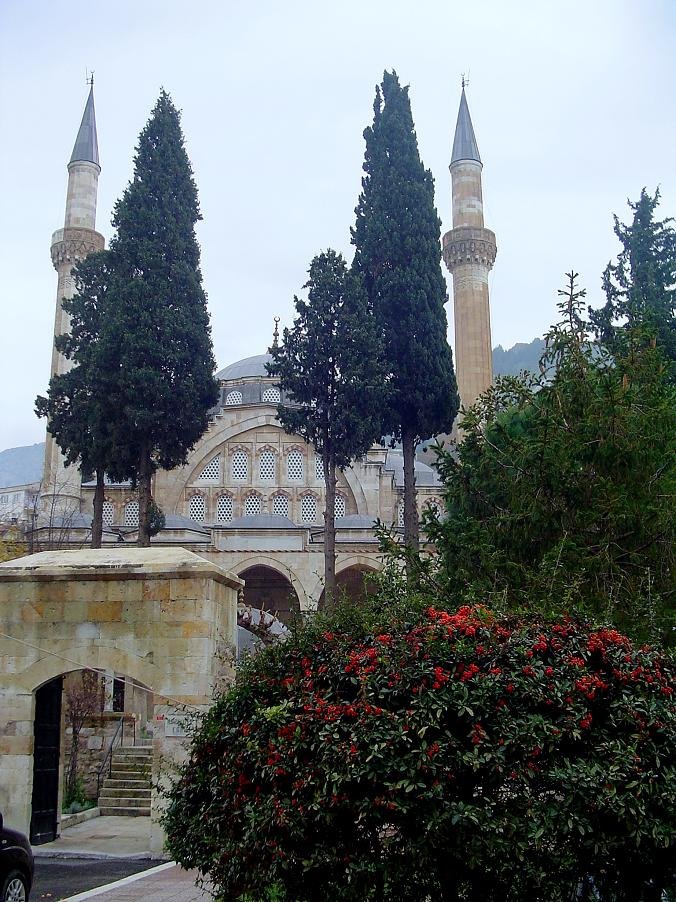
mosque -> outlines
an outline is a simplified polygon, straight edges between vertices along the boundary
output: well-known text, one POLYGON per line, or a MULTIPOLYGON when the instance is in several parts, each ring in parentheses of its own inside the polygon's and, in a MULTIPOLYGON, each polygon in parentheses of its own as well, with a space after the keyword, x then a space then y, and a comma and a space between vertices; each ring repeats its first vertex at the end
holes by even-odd
MULTIPOLYGON (((153 497, 166 516, 166 526, 152 541, 155 546, 181 546, 211 560, 245 580, 244 601, 253 607, 276 611, 282 619, 322 605, 324 483, 320 458, 302 438, 285 433, 277 417, 277 406, 284 400, 265 366, 270 356, 265 353, 231 363, 219 371, 220 398, 207 429, 183 467, 154 474, 153 497)), ((452 190, 452 229, 443 236, 443 259, 453 275, 456 374, 462 403, 470 404, 492 381, 488 275, 496 255, 495 235, 484 227, 480 158, 463 85, 450 163, 452 190)), ((381 567, 373 527, 376 519, 399 528, 403 525, 403 462, 400 450, 377 445, 338 476, 336 503, 337 583, 352 595, 364 591, 366 573, 381 567)), ((52 235, 51 258, 58 275, 55 336, 68 330, 68 320, 60 301, 74 294, 73 266, 88 254, 104 248, 104 237, 95 230, 98 181, 100 166, 92 84, 70 161, 64 226, 52 235)), ((58 446, 48 433, 41 493, 43 517, 35 533, 47 546, 57 524, 63 545, 86 544, 91 519, 94 485, 83 481, 78 468, 66 466, 58 446)), ((137 541, 138 503, 130 484, 107 484, 104 506, 104 546, 137 541)), ((440 486, 435 473, 422 459, 415 464, 419 510, 440 503, 440 486)), ((53 349, 51 374, 63 372, 70 363, 53 349)))

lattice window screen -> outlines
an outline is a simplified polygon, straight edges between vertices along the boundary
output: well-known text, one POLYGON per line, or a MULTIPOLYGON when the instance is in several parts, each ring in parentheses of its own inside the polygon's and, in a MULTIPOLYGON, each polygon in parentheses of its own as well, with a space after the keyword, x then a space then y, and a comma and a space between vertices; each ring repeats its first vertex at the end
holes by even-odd
POLYGON ((275 480, 276 460, 276 454, 271 450, 265 450, 260 454, 259 467, 259 476, 261 480, 275 480))
POLYGON ((228 406, 240 405, 243 401, 243 396, 241 391, 235 390, 228 393, 225 400, 225 404, 228 406))
POLYGON ((397 526, 403 529, 404 523, 404 505, 403 500, 399 503, 397 510, 397 526))
POLYGON ((315 478, 319 481, 323 481, 324 479, 323 462, 321 456, 315 455, 315 478))
POLYGON ((287 456, 287 479, 294 481, 299 481, 303 479, 303 453, 299 450, 291 450, 287 456))
POLYGON ((280 389, 276 387, 267 387, 262 393, 262 402, 273 403, 279 403, 281 399, 280 389))
POLYGON ((345 496, 340 494, 336 494, 335 501, 335 518, 344 517, 346 514, 346 503, 345 496))
POLYGON ((301 521, 304 523, 315 523, 317 516, 317 508, 316 497, 309 495, 304 495, 301 500, 301 521))
POLYGON ((248 476, 248 456, 246 452, 242 450, 236 450, 232 456, 232 464, 231 468, 232 472, 232 478, 235 480, 245 480, 248 476))
POLYGON ((114 506, 112 502, 108 501, 103 501, 102 517, 102 521, 103 525, 112 525, 114 518, 114 506))
POLYGON ((279 516, 289 517, 289 498, 285 495, 275 495, 273 498, 273 513, 279 516))
POLYGON ((199 475, 197 479, 204 480, 216 481, 219 479, 220 471, 220 461, 221 457, 219 453, 207 464, 199 475))
POLYGON ((233 500, 231 495, 222 495, 218 497, 217 506, 217 522, 229 522, 233 516, 233 500))
POLYGON ((438 514, 442 511, 440 500, 433 498, 425 501, 425 507, 434 510, 438 514))
POLYGON ((261 496, 254 494, 247 495, 245 502, 245 508, 244 510, 245 516, 253 516, 261 513, 261 496))
POLYGON ((124 512, 124 526, 134 527, 138 526, 139 520, 139 508, 138 501, 130 501, 125 505, 124 512))
POLYGON ((189 518, 197 522, 203 522, 205 515, 205 500, 203 496, 199 495, 193 495, 189 501, 189 518))

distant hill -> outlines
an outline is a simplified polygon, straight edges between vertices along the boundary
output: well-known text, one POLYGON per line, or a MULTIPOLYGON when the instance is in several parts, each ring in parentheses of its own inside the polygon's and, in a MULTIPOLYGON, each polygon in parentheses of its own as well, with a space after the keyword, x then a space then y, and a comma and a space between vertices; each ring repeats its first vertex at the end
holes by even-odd
POLYGON ((42 476, 45 444, 43 443, 7 449, 0 452, 0 487, 4 487, 39 482, 42 476))
POLYGON ((517 343, 506 351, 500 344, 492 351, 494 375, 517 375, 521 370, 538 371, 538 363, 544 349, 544 339, 536 338, 529 343, 517 343))

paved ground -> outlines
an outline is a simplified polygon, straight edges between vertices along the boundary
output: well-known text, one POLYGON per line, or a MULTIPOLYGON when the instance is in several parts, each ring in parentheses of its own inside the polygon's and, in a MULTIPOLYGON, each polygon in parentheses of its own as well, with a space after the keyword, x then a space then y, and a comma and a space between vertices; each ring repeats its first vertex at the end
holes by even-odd
POLYGON ((60 839, 33 848, 35 858, 76 856, 80 858, 122 858, 130 860, 138 858, 159 858, 166 861, 166 856, 153 855, 150 850, 150 834, 151 822, 149 817, 97 817, 62 831, 60 839))
POLYGON ((55 902, 133 874, 154 867, 158 862, 140 859, 132 860, 125 859, 57 858, 38 857, 35 861, 35 877, 30 899, 34 902, 55 902))
POLYGON ((101 902, 165 902, 207 902, 213 898, 209 893, 199 889, 195 886, 196 873, 184 871, 173 863, 165 863, 154 868, 149 872, 128 877, 108 887, 70 897, 71 902, 93 898, 101 902))
POLYGON ((150 817, 98 817, 64 830, 60 838, 53 842, 34 847, 36 877, 30 902, 51 902, 96 898, 104 902, 168 902, 206 902, 212 898, 210 894, 195 887, 196 873, 183 871, 180 867, 150 852, 150 817))

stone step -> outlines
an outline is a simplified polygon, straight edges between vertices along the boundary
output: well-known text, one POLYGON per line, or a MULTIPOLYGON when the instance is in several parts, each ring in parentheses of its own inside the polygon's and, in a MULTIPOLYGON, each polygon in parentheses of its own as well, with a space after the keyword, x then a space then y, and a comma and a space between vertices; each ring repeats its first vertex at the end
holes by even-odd
POLYGON ((123 762, 113 759, 112 766, 112 770, 115 770, 126 773, 142 773, 150 775, 151 771, 150 765, 134 763, 123 762))
POLYGON ((100 802, 104 799, 124 797, 129 798, 135 798, 150 799, 151 795, 151 789, 147 787, 143 787, 135 788, 110 786, 107 780, 103 786, 99 800, 100 802))
POLYGON ((99 797, 99 810, 103 808, 147 808, 150 812, 150 794, 144 798, 128 798, 127 796, 109 795, 102 793, 99 797))
POLYGON ((150 779, 150 767, 139 767, 134 764, 121 764, 117 761, 113 761, 113 765, 111 769, 111 774, 120 774, 120 780, 127 778, 131 780, 146 780, 150 779))
POLYGON ((104 787, 109 787, 112 789, 149 789, 149 781, 146 779, 129 779, 125 778, 121 779, 106 777, 103 783, 104 787))
POLYGON ((102 816, 142 817, 151 817, 151 808, 120 807, 115 804, 110 805, 103 806, 99 809, 102 816))
POLYGON ((147 761, 153 757, 153 752, 152 748, 140 748, 136 745, 134 748, 128 749, 116 749, 113 753, 113 758, 118 758, 125 761, 147 761))

